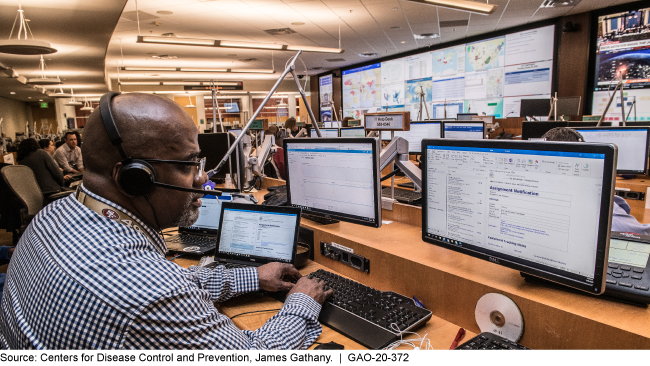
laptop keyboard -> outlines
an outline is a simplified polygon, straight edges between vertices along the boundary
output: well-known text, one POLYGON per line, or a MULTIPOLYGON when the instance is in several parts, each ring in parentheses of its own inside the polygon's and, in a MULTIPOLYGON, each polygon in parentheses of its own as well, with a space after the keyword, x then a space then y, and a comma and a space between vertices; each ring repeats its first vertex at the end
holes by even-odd
POLYGON ((166 240, 166 242, 171 243, 176 243, 184 245, 189 245, 201 247, 205 247, 216 246, 217 242, 217 238, 215 237, 204 236, 183 234, 179 234, 166 240))

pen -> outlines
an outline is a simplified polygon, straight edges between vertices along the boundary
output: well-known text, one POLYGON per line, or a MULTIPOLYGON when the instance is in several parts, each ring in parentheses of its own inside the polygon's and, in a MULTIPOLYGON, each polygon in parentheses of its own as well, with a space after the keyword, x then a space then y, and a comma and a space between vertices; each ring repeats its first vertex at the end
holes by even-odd
POLYGON ((451 350, 455 349, 458 345, 459 342, 463 339, 465 335, 465 331, 464 328, 461 327, 458 332, 456 336, 449 349, 451 350))

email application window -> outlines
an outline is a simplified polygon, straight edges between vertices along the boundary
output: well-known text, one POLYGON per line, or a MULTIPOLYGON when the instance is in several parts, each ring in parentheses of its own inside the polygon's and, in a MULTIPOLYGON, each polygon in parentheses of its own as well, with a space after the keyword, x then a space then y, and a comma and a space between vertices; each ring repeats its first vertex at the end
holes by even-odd
POLYGON ((604 163, 604 155, 581 153, 436 146, 429 146, 427 152, 427 236, 450 243, 468 247, 475 246, 584 276, 594 276, 604 163))
POLYGON ((283 261, 290 261, 293 255, 293 248, 297 218, 295 214, 289 214, 229 209, 224 209, 219 248, 220 253, 250 256, 270 257, 283 261))

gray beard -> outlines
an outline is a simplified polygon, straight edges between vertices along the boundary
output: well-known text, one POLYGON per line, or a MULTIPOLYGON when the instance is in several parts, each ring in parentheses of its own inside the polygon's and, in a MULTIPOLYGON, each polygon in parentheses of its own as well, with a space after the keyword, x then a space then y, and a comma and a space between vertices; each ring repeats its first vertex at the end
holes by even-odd
POLYGON ((190 195, 182 213, 173 221, 173 226, 182 227, 188 227, 193 225, 197 220, 199 216, 199 212, 198 208, 193 208, 192 203, 193 199, 194 201, 195 195, 190 195))

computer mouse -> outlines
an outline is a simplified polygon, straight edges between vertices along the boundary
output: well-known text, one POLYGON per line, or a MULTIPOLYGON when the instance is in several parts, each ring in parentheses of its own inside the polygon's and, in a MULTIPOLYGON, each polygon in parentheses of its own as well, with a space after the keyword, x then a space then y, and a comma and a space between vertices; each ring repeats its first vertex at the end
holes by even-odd
POLYGON ((343 350, 344 348, 344 346, 334 342, 330 342, 328 343, 323 343, 314 348, 317 350, 343 350))

